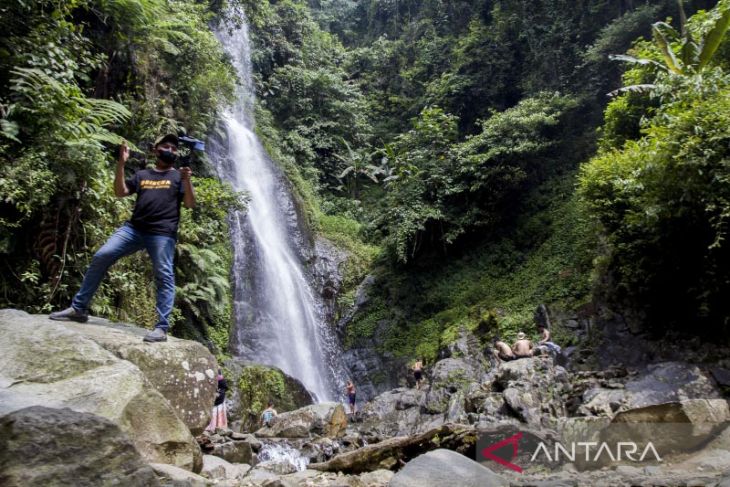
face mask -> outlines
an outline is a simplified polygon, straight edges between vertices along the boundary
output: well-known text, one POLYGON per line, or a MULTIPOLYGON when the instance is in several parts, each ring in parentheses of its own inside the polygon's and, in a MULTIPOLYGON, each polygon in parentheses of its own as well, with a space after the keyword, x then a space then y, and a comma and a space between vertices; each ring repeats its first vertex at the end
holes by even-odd
POLYGON ((160 160, 167 164, 173 164, 177 161, 178 155, 172 152, 173 151, 165 150, 161 150, 158 156, 160 160))

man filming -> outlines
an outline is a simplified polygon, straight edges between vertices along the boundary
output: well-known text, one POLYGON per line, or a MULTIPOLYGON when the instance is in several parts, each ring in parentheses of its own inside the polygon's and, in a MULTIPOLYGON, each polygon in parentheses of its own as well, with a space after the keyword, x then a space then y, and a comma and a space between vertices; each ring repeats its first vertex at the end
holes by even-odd
POLYGON ((154 145, 156 163, 154 168, 138 170, 132 177, 125 180, 124 168, 129 156, 129 149, 126 142, 120 147, 114 182, 115 196, 120 197, 138 194, 131 219, 121 226, 95 254, 85 275, 80 289, 73 299, 70 308, 49 315, 52 320, 86 322, 90 303, 108 268, 121 258, 145 248, 152 261, 157 292, 156 309, 159 318, 154 330, 144 337, 144 342, 157 342, 166 341, 170 315, 174 305, 175 287, 173 261, 179 221, 181 202, 187 209, 195 206, 195 195, 191 180, 192 170, 188 167, 182 167, 179 171, 173 167, 178 158, 179 138, 171 133, 158 138, 154 145))

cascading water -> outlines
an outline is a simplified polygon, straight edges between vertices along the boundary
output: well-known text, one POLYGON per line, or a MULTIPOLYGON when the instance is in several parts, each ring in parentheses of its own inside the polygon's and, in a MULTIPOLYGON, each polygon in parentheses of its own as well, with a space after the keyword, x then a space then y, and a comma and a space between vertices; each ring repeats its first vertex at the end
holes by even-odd
POLYGON ((260 363, 273 365, 301 381, 320 401, 333 400, 340 397, 345 374, 335 337, 323 317, 323 302, 312 290, 311 279, 302 263, 307 241, 300 230, 297 212, 285 178, 269 158, 253 131, 254 121, 253 110, 254 96, 247 25, 244 23, 238 30, 219 30, 217 35, 232 60, 241 80, 237 102, 224 117, 227 136, 225 147, 211 154, 221 178, 231 183, 235 190, 246 190, 251 198, 247 214, 234 213, 230 218, 234 255, 233 273, 235 324, 231 339, 231 346, 235 355, 260 363))

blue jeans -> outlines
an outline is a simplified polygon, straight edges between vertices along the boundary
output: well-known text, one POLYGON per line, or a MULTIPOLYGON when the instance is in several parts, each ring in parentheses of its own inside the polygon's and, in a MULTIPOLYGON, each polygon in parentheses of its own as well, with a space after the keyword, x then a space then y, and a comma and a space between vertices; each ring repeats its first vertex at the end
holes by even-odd
POLYGON ((169 317, 172 311, 175 297, 175 287, 173 262, 176 239, 172 237, 147 233, 137 230, 128 223, 117 230, 101 248, 95 254, 85 275, 80 289, 73 299, 72 307, 80 311, 88 311, 90 303, 109 267, 122 257, 132 254, 142 249, 146 249, 152 260, 157 292, 156 309, 159 319, 156 328, 160 328, 166 332, 169 327, 169 317))

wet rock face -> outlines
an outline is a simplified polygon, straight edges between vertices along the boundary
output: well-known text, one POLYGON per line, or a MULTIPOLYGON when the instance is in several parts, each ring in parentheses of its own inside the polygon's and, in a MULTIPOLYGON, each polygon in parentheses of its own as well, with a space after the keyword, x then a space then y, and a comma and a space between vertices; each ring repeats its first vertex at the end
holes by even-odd
POLYGON ((384 363, 382 358, 378 355, 374 348, 353 348, 343 352, 342 359, 357 389, 358 402, 365 402, 369 401, 383 391, 394 387, 395 382, 390 373, 394 368, 387 368, 384 363))
POLYGON ((318 236, 315 241, 313 252, 313 257, 310 264, 310 268, 312 275, 312 283, 315 291, 323 298, 324 312, 324 317, 327 323, 334 324, 335 318, 336 298, 342 286, 342 275, 340 269, 341 265, 347 260, 347 254, 336 247, 328 241, 318 236))
MULTIPOLYGON (((379 394, 390 390, 396 387, 405 385, 407 368, 405 360, 396 358, 386 353, 379 352, 379 345, 385 337, 385 333, 392 326, 389 320, 384 319, 377 322, 375 332, 371 338, 358 338, 350 348, 343 351, 342 360, 345 365, 358 389, 358 395, 359 401, 367 402, 379 394)), ((347 330, 356 314, 371 301, 371 289, 378 283, 373 275, 367 275, 359 285, 356 291, 353 305, 345 311, 336 326, 337 332, 341 337, 347 335, 347 330)))
POLYGON ((145 487, 159 485, 153 470, 145 463, 129 438, 112 422, 97 415, 65 409, 54 409, 41 406, 34 406, 15 411, 0 418, 0 484, 6 487, 22 487, 33 485, 51 487, 72 485, 82 487, 122 485, 145 487))
MULTIPOLYGON (((190 431, 171 404, 176 398, 189 397, 184 393, 166 399, 136 365, 115 355, 87 335, 109 331, 107 326, 95 324, 93 320, 83 326, 84 333, 77 331, 77 327, 12 310, 0 310, 0 414, 8 413, 31 406, 38 405, 54 408, 68 407, 74 411, 92 413, 110 420, 130 437, 137 449, 148 462, 173 464, 191 470, 199 470, 202 465, 201 452, 190 431)), ((147 344, 152 357, 162 349, 174 349, 182 340, 170 339, 168 343, 147 344)), ((131 327, 118 328, 140 340, 146 331, 131 327)), ((161 361, 156 363, 171 372, 180 368, 180 364, 161 361)), ((208 408, 213 399, 198 396, 199 408, 208 408)))

